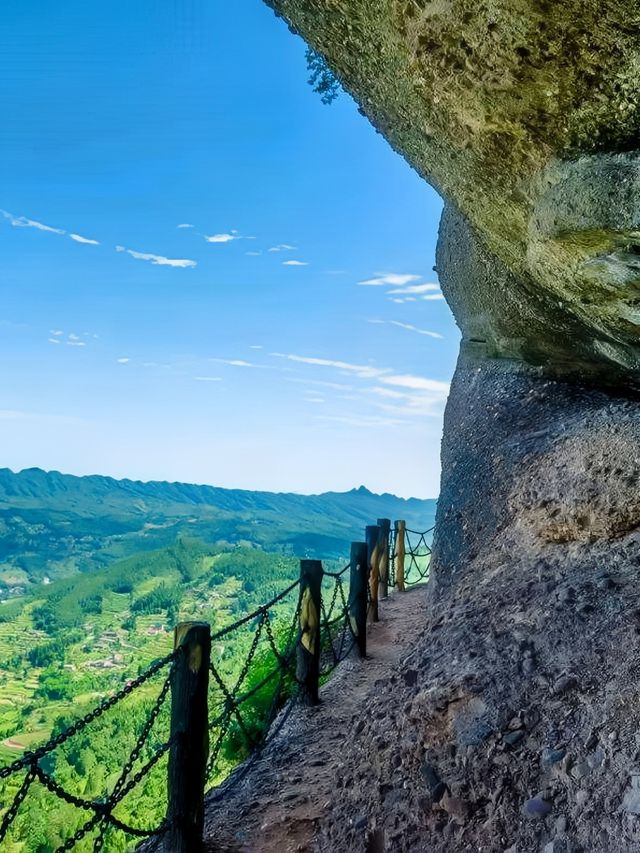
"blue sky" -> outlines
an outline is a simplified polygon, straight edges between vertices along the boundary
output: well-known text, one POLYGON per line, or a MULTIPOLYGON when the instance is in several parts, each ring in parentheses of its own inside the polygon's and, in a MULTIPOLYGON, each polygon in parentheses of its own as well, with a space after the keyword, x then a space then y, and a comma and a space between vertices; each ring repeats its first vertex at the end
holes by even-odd
POLYGON ((0 169, 0 406, 1 464, 17 469, 36 465, 70 472, 211 483, 231 487, 310 492, 359 486, 406 495, 437 495, 442 413, 460 339, 432 269, 441 200, 374 131, 345 93, 328 108, 308 86, 303 46, 260 0, 236 0, 233 4, 195 0, 52 4, 34 0, 5 0, 0 19, 0 101, 3 105, 0 169))

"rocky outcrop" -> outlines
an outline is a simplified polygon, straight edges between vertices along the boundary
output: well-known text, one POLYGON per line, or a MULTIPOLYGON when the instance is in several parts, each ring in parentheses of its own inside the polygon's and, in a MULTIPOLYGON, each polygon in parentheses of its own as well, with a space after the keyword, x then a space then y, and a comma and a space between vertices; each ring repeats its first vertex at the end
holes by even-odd
MULTIPOLYGON (((558 360, 605 380, 638 386, 640 310, 640 84, 640 20, 636 0, 565 0, 561 4, 540 0, 268 0, 317 49, 322 52, 377 129, 468 220, 478 251, 509 276, 513 304, 536 321, 532 330, 499 336, 493 343, 495 352, 553 364, 558 360), (569 334, 556 335, 558 326, 569 328, 569 334)), ((488 321, 503 325, 502 307, 486 293, 481 301, 488 321)))
POLYGON ((640 556, 640 172, 640 15, 636 0, 332 0, 268 0, 325 57, 376 128, 446 199, 436 260, 440 281, 463 335, 461 353, 446 411, 428 639, 414 651, 417 684, 394 684, 378 712, 402 723, 383 748, 375 739, 381 724, 375 710, 349 744, 345 760, 352 778, 359 772, 366 783, 340 790, 321 828, 321 849, 419 851, 640 851, 640 707, 637 700, 638 600, 636 578, 640 556), (368 816, 366 839, 349 821, 354 814, 368 816))

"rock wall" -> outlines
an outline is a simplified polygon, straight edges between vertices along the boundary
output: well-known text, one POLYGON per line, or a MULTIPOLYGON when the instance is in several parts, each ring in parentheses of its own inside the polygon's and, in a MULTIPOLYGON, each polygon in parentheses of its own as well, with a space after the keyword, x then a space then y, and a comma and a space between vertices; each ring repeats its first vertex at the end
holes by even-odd
POLYGON ((535 337, 525 333, 518 350, 534 352, 552 365, 556 358, 579 362, 584 373, 594 373, 600 381, 620 373, 619 384, 639 385, 640 269, 640 17, 636 0, 433 0, 268 0, 331 64, 364 113, 397 150, 460 211, 480 238, 484 251, 512 274, 513 299, 538 320, 535 337), (554 326, 546 328, 548 317, 562 318, 572 331, 559 345, 554 326))
POLYGON ((640 620, 636 577, 640 558, 640 31, 638 0, 268 0, 326 58, 377 129, 446 198, 436 261, 442 287, 462 332, 461 352, 446 413, 428 631, 407 666, 414 675, 399 674, 345 752, 347 775, 362 782, 339 791, 322 828, 323 850, 567 852, 640 851, 640 666, 636 663, 640 620), (354 815, 368 815, 366 837, 355 828, 354 815))

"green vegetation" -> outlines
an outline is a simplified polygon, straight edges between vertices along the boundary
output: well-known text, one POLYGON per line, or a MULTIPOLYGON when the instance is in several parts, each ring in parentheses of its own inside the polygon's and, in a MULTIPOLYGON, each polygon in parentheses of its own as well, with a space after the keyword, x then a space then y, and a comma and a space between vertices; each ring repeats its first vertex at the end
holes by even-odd
POLYGON ((307 48, 305 55, 309 74, 308 83, 320 97, 323 104, 329 105, 338 97, 341 90, 341 84, 327 63, 325 57, 311 48, 307 48))
MULTIPOLYGON (((6 653, 0 668, 0 764, 4 764, 63 729, 171 650, 173 624, 186 618, 206 619, 216 629, 251 611, 289 584, 299 571, 296 559, 245 547, 217 554, 198 541, 179 540, 174 546, 118 562, 100 572, 56 581, 9 605, 15 618, 0 624, 0 642, 6 653)), ((168 673, 164 671, 72 738, 44 761, 45 768, 70 792, 85 799, 105 796, 113 787, 168 673)), ((88 815, 55 799, 36 783, 28 795, 11 832, 10 852, 53 851, 81 825, 88 815)), ((245 733, 255 742, 273 705, 277 677, 256 691, 242 708, 247 727, 242 731, 235 718, 222 740, 212 782, 221 779, 251 749, 245 733)), ((117 817, 135 826, 150 827, 160 823, 166 807, 166 762, 165 758, 118 808, 117 817)), ((228 636, 212 649, 212 659, 225 683, 233 688, 249 649, 256 625, 250 624, 228 636)), ((239 693, 251 692, 277 663, 264 635, 239 693)), ((274 609, 276 643, 283 649, 291 635, 291 621, 296 601, 296 591, 274 609)), ((136 766, 140 766, 168 736, 168 707, 164 707, 136 766)), ((7 803, 23 779, 18 775, 0 786, 0 802, 7 803)), ((107 851, 127 850, 122 833, 109 833, 107 851)), ((225 698, 212 680, 211 707, 215 710, 225 698)), ((92 850, 92 834, 85 846, 79 844, 77 850, 92 850)))
MULTIPOLYGON (((272 598, 297 577, 299 556, 319 556, 333 569, 344 564, 350 540, 359 536, 363 526, 380 515, 403 517, 423 528, 432 520, 435 504, 374 495, 364 490, 309 497, 230 491, 173 484, 118 483, 107 478, 76 478, 34 470, 18 475, 0 470, 0 767, 39 745, 127 684, 172 649, 172 627, 182 619, 205 619, 215 632, 272 598)), ((44 759, 42 765, 67 791, 90 800, 104 797, 112 790, 168 676, 166 668, 44 759)), ((250 696, 242 706, 243 725, 233 716, 227 729, 213 727, 211 743, 217 747, 210 783, 219 783, 259 737, 272 708, 292 687, 286 680, 278 693, 279 676, 269 677, 277 663, 263 630, 247 675, 237 683, 256 630, 255 621, 213 643, 212 662, 223 681, 237 697, 250 696)), ((80 828, 89 815, 58 800, 36 781, 22 806, 3 847, 10 853, 51 853, 80 828)), ((161 823, 166 807, 166 755, 116 809, 115 815, 130 825, 149 828, 161 823)), ((273 635, 282 653, 290 641, 297 594, 295 590, 271 612, 273 635)), ((169 702, 165 702, 133 770, 141 767, 168 738, 169 702)), ((109 829, 104 850, 120 853, 135 846, 134 839, 109 829)), ((18 791, 24 773, 0 782, 0 812, 18 791)), ((224 710, 226 697, 212 678, 210 704, 212 716, 224 710)), ((74 848, 83 853, 93 850, 94 832, 74 848)))

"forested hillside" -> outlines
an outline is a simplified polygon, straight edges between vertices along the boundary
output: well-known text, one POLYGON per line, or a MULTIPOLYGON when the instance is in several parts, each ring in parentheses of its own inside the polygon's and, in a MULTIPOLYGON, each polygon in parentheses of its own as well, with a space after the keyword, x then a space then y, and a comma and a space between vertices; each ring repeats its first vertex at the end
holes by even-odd
POLYGON ((78 477, 33 468, 17 473, 0 468, 0 599, 23 593, 28 586, 104 567, 117 560, 143 552, 166 547, 181 538, 198 539, 223 550, 231 546, 257 546, 298 557, 338 558, 347 554, 349 541, 362 535, 363 526, 381 517, 405 518, 408 524, 424 529, 432 524, 435 514, 435 500, 404 500, 388 494, 376 495, 362 487, 345 493, 328 493, 311 496, 223 489, 217 487, 161 482, 144 483, 98 476, 78 477))
MULTIPOLYGON (((435 501, 403 500, 391 495, 374 495, 365 489, 311 496, 228 490, 180 484, 117 481, 103 477, 75 477, 33 469, 16 474, 4 469, 0 476, 0 767, 35 747, 135 679, 140 673, 172 649, 172 629, 178 621, 195 618, 209 622, 214 631, 255 610, 287 587, 298 574, 299 557, 318 556, 332 570, 348 561, 350 540, 363 538, 364 527, 380 517, 401 518, 422 530, 434 523, 435 501)), ((81 797, 98 798, 111 789, 160 688, 155 680, 127 698, 125 704, 97 720, 44 764, 68 790, 81 797)), ((6 842, 11 853, 55 850, 79 828, 84 816, 38 787, 22 806, 6 842)), ((161 763, 119 809, 119 817, 143 826, 161 820, 166 804, 166 766, 161 763)), ((233 681, 242 667, 255 627, 253 623, 213 650, 218 670, 233 681)), ((247 753, 246 735, 232 727, 222 744, 212 781, 220 778, 247 753)), ((277 605, 272 613, 275 638, 290 624, 297 598, 293 593, 277 605)), ((256 693, 250 712, 251 726, 259 730, 274 693, 272 685, 256 693)), ((272 659, 260 643, 246 686, 256 683, 272 659)), ((168 722, 165 708, 140 760, 148 758, 166 733, 168 722)), ((0 783, 0 811, 17 792, 18 777, 0 783)), ((127 848, 121 835, 108 834, 105 850, 121 853, 127 848)), ((76 847, 81 851, 93 849, 91 838, 76 847)))

